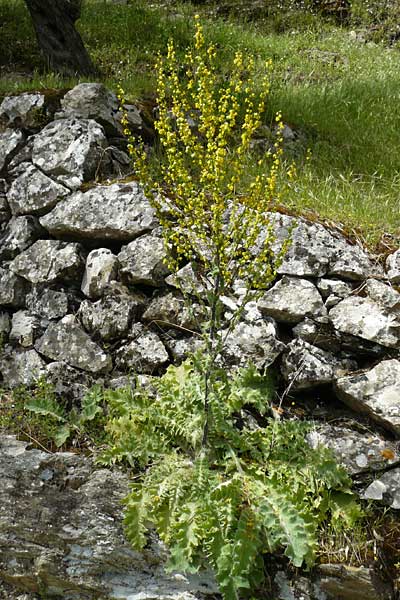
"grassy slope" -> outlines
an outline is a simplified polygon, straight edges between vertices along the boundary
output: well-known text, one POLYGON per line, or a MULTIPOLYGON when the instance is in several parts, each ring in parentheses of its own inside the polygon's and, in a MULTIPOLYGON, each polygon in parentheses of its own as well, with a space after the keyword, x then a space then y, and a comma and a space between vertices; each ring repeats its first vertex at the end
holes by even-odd
MULTIPOLYGON (((299 163, 299 176, 290 196, 294 209, 316 211, 321 217, 340 222, 349 230, 355 229, 371 243, 376 243, 383 233, 399 236, 400 176, 400 113, 398 109, 400 94, 400 50, 372 44, 364 44, 354 40, 347 30, 324 24, 315 19, 303 20, 301 28, 278 34, 265 24, 249 25, 225 21, 203 13, 208 37, 218 43, 221 50, 221 71, 227 57, 237 48, 245 49, 257 57, 261 72, 266 59, 273 58, 274 69, 268 119, 278 109, 282 111, 284 121, 305 134, 292 150, 299 163), (303 160, 306 147, 312 150, 312 159, 306 166, 303 160)), ((194 9, 190 4, 165 8, 149 3, 133 2, 132 6, 113 5, 101 0, 87 0, 79 27, 96 64, 103 70, 105 83, 114 89, 120 79, 129 97, 140 98, 153 91, 153 66, 155 54, 165 49, 168 38, 173 37, 182 49, 191 40, 194 9)), ((72 86, 75 81, 62 81, 57 75, 43 74, 43 68, 23 0, 0 0, 0 64, 6 65, 0 79, 0 94, 28 88, 72 86), (32 67, 37 70, 31 77, 32 67)))

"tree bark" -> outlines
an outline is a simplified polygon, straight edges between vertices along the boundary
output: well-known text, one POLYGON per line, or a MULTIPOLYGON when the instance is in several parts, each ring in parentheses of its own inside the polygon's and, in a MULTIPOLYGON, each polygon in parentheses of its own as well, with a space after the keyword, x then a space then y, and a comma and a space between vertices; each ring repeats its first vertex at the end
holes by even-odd
POLYGON ((80 35, 75 28, 75 21, 80 17, 81 7, 81 0, 25 0, 33 22, 38 42, 50 68, 68 75, 88 75, 95 74, 96 71, 86 50, 80 35))

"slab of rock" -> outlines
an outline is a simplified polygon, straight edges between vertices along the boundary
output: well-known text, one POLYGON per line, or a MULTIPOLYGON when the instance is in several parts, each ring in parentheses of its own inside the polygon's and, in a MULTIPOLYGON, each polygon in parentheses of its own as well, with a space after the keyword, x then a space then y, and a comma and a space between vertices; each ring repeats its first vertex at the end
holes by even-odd
POLYGON ((354 410, 367 414, 385 428, 400 437, 400 360, 393 359, 383 361, 368 371, 356 374, 338 378, 335 384, 335 389, 339 398, 354 410))
POLYGON ((131 331, 132 341, 120 347, 116 354, 116 366, 125 372, 151 374, 155 373, 169 361, 169 356, 163 344, 158 336, 153 332, 147 329, 142 325, 138 323, 133 326, 131 331))
POLYGON ((27 348, 33 346, 34 343, 41 331, 39 319, 35 316, 24 310, 21 310, 14 313, 12 317, 12 325, 9 338, 11 342, 27 348))
POLYGON ((40 219, 41 224, 52 236, 79 240, 83 239, 129 241, 153 229, 157 224, 154 211, 139 185, 135 182, 132 183, 114 184, 107 186, 97 186, 85 192, 76 192, 63 200, 49 213, 40 219))
POLYGON ((125 537, 122 524, 122 499, 129 493, 129 478, 120 470, 96 469, 90 458, 67 452, 50 454, 37 449, 29 450, 25 442, 20 442, 11 436, 2 436, 0 443, 0 507, 0 577, 20 592, 68 600, 145 600, 198 600, 215 596, 219 590, 209 572, 186 577, 181 574, 166 574, 164 570, 166 553, 161 544, 151 536, 144 552, 138 553, 131 548, 125 537))
POLYGON ((66 363, 61 361, 56 361, 46 365, 45 377, 47 382, 52 385, 55 393, 63 402, 69 401, 75 405, 79 403, 83 397, 94 384, 99 381, 97 375, 96 379, 88 373, 72 367, 66 363))
POLYGON ((8 346, 0 355, 0 372, 2 376, 4 386, 8 388, 14 388, 22 385, 30 387, 34 385, 42 377, 46 374, 46 363, 34 349, 23 351, 17 351, 8 346))
POLYGON ((30 293, 27 294, 26 299, 26 306, 30 313, 50 320, 61 318, 67 314, 69 306, 68 295, 64 292, 51 289, 39 285, 33 287, 30 293))
POLYGON ((286 238, 291 237, 292 242, 277 272, 284 275, 293 275, 301 277, 321 277, 328 275, 354 280, 362 280, 377 274, 382 274, 382 270, 378 265, 374 264, 368 255, 360 248, 350 244, 341 234, 329 232, 322 224, 308 222, 301 219, 275 213, 271 213, 271 221, 273 222, 277 240, 273 248, 278 252, 286 238))
POLYGON ((204 340, 199 336, 192 336, 179 339, 174 338, 170 334, 164 341, 165 346, 167 347, 171 354, 173 358, 174 364, 180 364, 185 360, 191 355, 204 346, 204 340))
POLYGON ((389 280, 392 284, 400 284, 400 249, 395 252, 387 257, 386 264, 386 273, 389 280))
POLYGON ((354 338, 361 338, 388 348, 400 348, 400 318, 396 315, 386 310, 385 307, 368 297, 367 298, 351 296, 343 300, 331 309, 329 313, 329 317, 335 329, 342 333, 351 335, 354 338))
POLYGON ((329 600, 390 600, 392 597, 390 586, 382 582, 375 572, 373 568, 363 567, 355 567, 342 564, 321 564, 316 569, 320 590, 326 594, 329 600))
POLYGON ((107 145, 107 141, 102 127, 92 120, 78 119, 65 119, 51 122, 35 136, 33 145, 32 156, 33 164, 45 173, 71 189, 78 189, 83 182, 93 180, 96 173, 101 173, 107 145))
POLYGON ((117 276, 119 263, 117 257, 109 249, 103 248, 92 250, 87 256, 85 270, 81 287, 82 292, 88 297, 93 299, 101 297, 108 285, 115 280, 117 276))
POLYGON ((25 297, 27 289, 25 280, 15 274, 11 271, 0 267, 0 306, 4 306, 18 308, 23 307, 25 303, 25 297))
POLYGON ((19 175, 13 180, 7 195, 7 199, 13 214, 18 215, 32 214, 43 215, 54 207, 59 201, 67 196, 71 192, 68 188, 49 177, 33 165, 24 161, 18 168, 19 175))
POLYGON ((44 232, 36 218, 32 216, 24 216, 11 219, 3 231, 0 235, 0 259, 7 260, 14 258, 18 254, 25 250, 35 242, 44 232))
POLYGON ((68 314, 59 321, 51 323, 42 337, 35 343, 35 347, 38 352, 48 358, 57 361, 64 361, 69 365, 94 374, 106 372, 110 370, 112 366, 111 359, 88 335, 80 326, 74 315, 68 314))
POLYGON ((276 283, 271 289, 267 290, 258 302, 258 308, 263 315, 269 316, 275 319, 279 322, 290 323, 297 323, 303 320, 307 316, 322 316, 326 314, 326 310, 321 296, 314 284, 307 280, 293 277, 284 277, 276 283))
POLYGON ((205 286, 205 282, 202 282, 194 270, 192 265, 189 263, 174 273, 165 278, 165 282, 171 286, 182 291, 183 293, 197 296, 204 294, 206 288, 205 286))
POLYGON ((125 337, 133 320, 142 312, 144 306, 145 300, 140 294, 119 294, 117 295, 107 295, 98 301, 93 303, 86 300, 81 303, 78 315, 85 329, 91 334, 105 341, 110 341, 125 337))
POLYGON ((400 454, 396 443, 386 440, 382 437, 368 432, 361 433, 347 427, 339 425, 333 425, 327 424, 316 424, 315 428, 307 435, 307 441, 313 449, 319 446, 329 447, 333 452, 337 461, 346 468, 349 474, 353 475, 367 471, 379 471, 400 462, 400 454))
POLYGON ((282 362, 282 373, 286 381, 290 386, 291 390, 296 391, 307 389, 322 385, 330 384, 340 374, 357 368, 357 364, 353 361, 338 358, 332 353, 313 346, 301 339, 295 339, 287 345, 288 352, 283 355, 282 362))
POLYGON ((292 331, 294 337, 302 339, 312 345, 331 352, 339 352, 341 349, 341 337, 334 329, 329 321, 325 318, 314 320, 310 318, 306 318, 295 326, 292 331))
POLYGON ((57 118, 74 118, 93 119, 102 126, 108 136, 117 136, 123 134, 123 128, 120 122, 119 109, 119 102, 117 96, 102 84, 98 83, 81 83, 66 93, 61 102, 61 110, 54 116, 57 118))
POLYGON ((324 299, 327 299, 329 296, 334 295, 342 299, 348 297, 352 292, 355 286, 355 284, 345 281, 338 279, 333 279, 325 277, 319 279, 316 284, 319 291, 324 299))
POLYGON ((43 122, 45 115, 45 96, 37 92, 28 92, 13 96, 6 96, 0 105, 0 125, 4 127, 28 129, 34 129, 43 126, 43 122))
POLYGON ((73 281, 80 280, 84 265, 81 253, 81 248, 79 244, 75 243, 69 243, 53 240, 38 240, 26 250, 15 258, 10 265, 10 270, 14 273, 24 278, 34 284, 43 282, 50 283, 57 281, 73 281))
POLYGON ((395 468, 385 473, 380 477, 372 482, 364 491, 361 496, 364 499, 380 501, 394 509, 400 510, 400 468, 395 468))
POLYGON ((163 285, 165 277, 170 273, 163 261, 166 256, 163 239, 154 235, 144 235, 124 246, 118 256, 121 277, 126 283, 135 285, 139 284, 157 287, 163 285))
POLYGON ((231 333, 227 338, 223 351, 223 358, 228 364, 233 365, 245 366, 252 362, 257 368, 261 370, 271 365, 275 360, 285 349, 285 345, 278 340, 276 326, 272 319, 261 319, 252 323, 240 322, 234 327, 231 333))
POLYGON ((22 144, 24 140, 24 137, 21 131, 15 131, 7 128, 6 132, 0 133, 0 172, 3 170, 22 144))

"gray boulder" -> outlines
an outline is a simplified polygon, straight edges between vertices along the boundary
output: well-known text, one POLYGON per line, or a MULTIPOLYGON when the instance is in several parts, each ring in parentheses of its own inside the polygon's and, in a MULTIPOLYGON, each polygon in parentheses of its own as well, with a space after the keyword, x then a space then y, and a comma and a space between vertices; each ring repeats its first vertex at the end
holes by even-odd
POLYGON ((331 425, 327 423, 323 424, 317 424, 313 430, 307 435, 307 441, 313 449, 322 446, 330 448, 333 452, 337 461, 346 468, 349 474, 353 475, 364 472, 380 471, 391 465, 397 464, 400 460, 400 454, 396 444, 377 435, 370 432, 359 433, 361 432, 339 425, 331 425))
MULTIPOLYGON (((123 134, 123 127, 121 124, 121 113, 119 109, 119 102, 116 95, 100 83, 81 83, 66 93, 61 102, 61 110, 56 114, 56 118, 66 118, 93 119, 103 126, 107 136, 119 136, 123 134)), ((128 126, 131 130, 140 131, 143 121, 137 108, 131 105, 124 105, 128 116, 128 126)))
POLYGON ((81 303, 78 315, 85 329, 91 334, 105 341, 110 341, 125 337, 133 320, 142 312, 145 300, 141 295, 123 294, 116 295, 106 295, 101 299, 94 303, 86 300, 81 303))
POLYGON ((355 284, 345 281, 340 280, 342 279, 336 279, 324 277, 319 279, 316 284, 319 291, 324 299, 326 299, 332 295, 334 295, 342 299, 348 297, 352 292, 355 286, 355 284))
POLYGON ((169 357, 165 348, 159 337, 153 332, 147 329, 141 324, 138 323, 133 325, 131 332, 132 341, 120 347, 116 354, 116 358, 115 362, 117 367, 126 372, 135 373, 151 374, 156 373, 159 369, 167 364, 169 357))
POLYGON ((59 321, 51 323, 42 337, 35 343, 35 347, 38 352, 46 357, 55 361, 64 361, 69 365, 94 374, 106 372, 112 368, 111 358, 106 354, 102 350, 87 334, 80 326, 74 315, 68 314, 59 321))
POLYGON ((0 172, 3 170, 22 144, 23 143, 24 137, 21 131, 15 131, 7 128, 6 132, 0 133, 0 172))
POLYGON ((318 581, 318 588, 324 596, 319 596, 320 599, 335 600, 391 600, 392 596, 390 586, 379 577, 374 568, 365 566, 357 567, 344 564, 319 564, 315 571, 318 581))
POLYGON ((339 398, 354 410, 367 414, 385 428, 400 437, 400 361, 395 359, 383 361, 368 371, 338 378, 335 383, 335 389, 339 398))
POLYGON ((35 136, 33 145, 32 156, 33 164, 49 176, 56 178, 58 182, 73 190, 79 188, 83 182, 93 180, 97 173, 102 173, 107 143, 102 127, 92 120, 79 119, 65 119, 51 122, 35 136))
POLYGON ((4 351, 0 354, 0 370, 3 380, 3 385, 8 388, 12 388, 20 386, 33 386, 39 379, 45 375, 46 371, 46 363, 34 349, 23 351, 15 350, 10 347, 6 347, 4 351))
POLYGON ((20 277, 8 270, 0 267, 0 306, 4 306, 16 308, 23 307, 25 303, 26 287, 26 282, 20 277))
POLYGON ((154 322, 162 328, 170 327, 174 325, 185 329, 198 331, 202 318, 204 321, 204 316, 199 305, 194 303, 189 306, 182 296, 175 292, 166 292, 158 295, 153 298, 143 315, 143 320, 149 322, 154 322))
POLYGON ((19 215, 32 214, 41 215, 52 209, 58 202, 69 194, 70 190, 46 175, 40 170, 30 163, 25 162, 18 166, 18 175, 13 181, 7 194, 7 198, 13 215, 19 215))
POLYGON ((277 339, 277 332, 276 327, 272 319, 260 319, 251 323, 239 322, 228 336, 223 351, 223 358, 228 364, 242 366, 252 363, 261 370, 271 365, 275 360, 285 349, 285 345, 277 339))
POLYGON ((67 294, 65 292, 54 290, 44 287, 41 285, 33 286, 33 287, 26 297, 26 306, 30 313, 50 320, 62 318, 64 316, 68 313, 69 303, 67 294))
POLYGON ((96 469, 91 459, 82 455, 64 452, 51 454, 35 449, 28 450, 26 442, 20 442, 10 435, 0 438, 0 503, 1 507, 0 528, 0 573, 7 582, 22 593, 27 590, 32 594, 69 600, 180 600, 194 600, 216 595, 218 590, 210 572, 188 576, 176 573, 165 574, 166 551, 153 535, 143 552, 134 551, 125 538, 122 522, 122 500, 129 491, 129 479, 122 470, 96 469))
POLYGON ((298 391, 332 383, 335 378, 340 374, 357 368, 357 364, 352 361, 339 359, 332 353, 316 347, 300 339, 295 339, 287 345, 288 352, 283 355, 282 364, 282 373, 286 381, 293 391, 298 391))
POLYGON ((85 270, 81 287, 82 292, 89 298, 99 298, 110 283, 116 279, 118 270, 118 259, 109 249, 103 248, 92 250, 87 256, 85 270))
POLYGON ((12 319, 12 325, 9 338, 11 342, 27 348, 32 347, 41 330, 39 319, 35 316, 24 310, 21 310, 14 313, 12 319))
POLYGON ((1 234, 0 232, 0 259, 7 260, 14 258, 18 254, 25 250, 30 246, 43 234, 43 230, 40 226, 36 218, 32 216, 13 217, 9 222, 1 234))
POLYGON ((400 284, 400 249, 395 252, 387 257, 386 264, 387 276, 389 280, 392 284, 400 284))
POLYGON ((120 264, 120 273, 122 278, 126 283, 135 285, 140 284, 156 287, 163 285, 165 278, 169 272, 164 262, 165 254, 164 242, 161 238, 154 235, 144 235, 124 246, 118 256, 120 264))
POLYGON ((45 96, 37 92, 28 92, 14 96, 6 96, 0 105, 0 126, 13 128, 34 129, 43 126, 44 118, 46 114, 45 107, 45 96))
POLYGON ((381 501, 393 509, 400 510, 400 468, 396 468, 385 473, 380 477, 372 482, 364 491, 361 497, 365 499, 381 501))
POLYGON ((77 192, 58 203, 52 211, 40 219, 40 223, 52 236, 79 240, 84 239, 129 241, 153 229, 157 224, 154 210, 150 205, 143 192, 137 182, 121 184, 113 184, 109 186, 97 186, 85 192, 77 192))
POLYGON ((307 280, 284 276, 281 280, 276 283, 271 289, 267 290, 258 302, 258 308, 263 315, 269 316, 275 319, 279 322, 292 323, 297 323, 303 320, 307 316, 324 316, 326 312, 321 296, 314 284, 307 280))
POLYGON ((302 219, 276 213, 271 213, 271 219, 277 239, 274 245, 275 252, 279 250, 286 239, 290 237, 292 242, 277 272, 284 275, 293 275, 301 277, 322 277, 326 275, 354 280, 361 280, 382 273, 382 269, 373 263, 370 257, 359 247, 351 245, 344 237, 337 233, 330 232, 321 224, 308 222, 302 219))
POLYGON ((96 382, 99 382, 98 377, 94 378, 91 374, 72 367, 65 362, 61 361, 55 361, 47 365, 45 374, 46 382, 53 386, 54 392, 63 402, 70 401, 75 405, 81 401, 83 397, 96 382))
POLYGON ((24 278, 34 284, 43 282, 50 283, 57 281, 73 281, 80 280, 84 265, 81 253, 81 248, 79 244, 75 243, 69 243, 53 240, 38 240, 26 250, 15 258, 10 265, 11 271, 24 278))
POLYGON ((295 326, 292 331, 294 337, 302 339, 312 345, 331 352, 339 352, 341 349, 341 337, 334 329, 328 319, 324 318, 316 320, 307 317, 295 326))
POLYGON ((164 343, 167 348, 172 355, 174 364, 180 364, 185 360, 191 355, 204 346, 204 341, 201 336, 192 336, 179 339, 172 337, 172 335, 168 335, 165 340, 164 343))

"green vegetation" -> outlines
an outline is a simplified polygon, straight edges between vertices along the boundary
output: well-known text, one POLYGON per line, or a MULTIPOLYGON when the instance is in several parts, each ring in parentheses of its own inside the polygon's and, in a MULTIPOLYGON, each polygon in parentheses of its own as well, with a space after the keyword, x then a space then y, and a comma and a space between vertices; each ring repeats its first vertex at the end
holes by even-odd
MULTIPOLYGON (((216 16, 216 6, 171 3, 166 5, 133 1, 127 6, 96 0, 87 0, 79 27, 90 53, 103 72, 105 84, 116 90, 119 81, 128 97, 141 100, 144 108, 155 87, 154 68, 157 52, 164 52, 171 37, 182 56, 193 32, 193 15, 197 10, 201 12, 207 38, 221 49, 219 66, 221 73, 228 73, 227 66, 236 50, 246 50, 255 57, 262 76, 265 60, 273 59, 273 78, 265 122, 270 125, 277 110, 281 110, 283 121, 301 133, 297 141, 288 145, 287 152, 298 159, 298 177, 292 192, 290 209, 337 222, 344 230, 373 244, 385 233, 397 236, 400 190, 398 140, 400 117, 397 106, 400 81, 400 55, 398 42, 388 47, 389 34, 398 22, 398 3, 389 1, 353 0, 353 17, 347 27, 338 27, 333 19, 324 20, 320 15, 296 8, 296 2, 283 2, 283 10, 268 8, 267 18, 244 22, 233 16, 216 16), (379 43, 365 43, 349 33, 351 28, 362 33, 367 41, 372 38, 379 43), (312 151, 311 161, 304 166, 303 160, 307 147, 312 151)), ((27 89, 73 86, 76 81, 61 81, 57 75, 44 73, 33 32, 23 0, 0 0, 0 60, 3 65, 0 80, 0 94, 27 89)))
POLYGON ((199 355, 177 367, 170 366, 165 375, 155 382, 156 395, 149 394, 143 389, 105 391, 110 413, 109 432, 113 443, 100 460, 104 465, 122 461, 141 469, 125 502, 125 523, 127 536, 137 550, 145 547, 148 528, 153 525, 170 550, 169 569, 194 571, 211 563, 225 600, 237 599, 239 590, 261 586, 264 577, 263 554, 283 550, 295 566, 313 564, 320 524, 328 519, 339 529, 352 526, 360 516, 360 509, 349 489, 351 481, 326 448, 311 449, 304 438, 309 426, 299 421, 278 421, 270 416, 270 403, 274 394, 271 377, 261 375, 252 367, 241 370, 232 377, 223 370, 216 370, 210 401, 212 420, 207 448, 203 446, 205 384, 199 355), (252 426, 252 410, 263 420, 259 427, 252 426))

